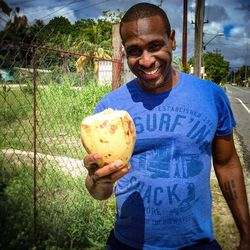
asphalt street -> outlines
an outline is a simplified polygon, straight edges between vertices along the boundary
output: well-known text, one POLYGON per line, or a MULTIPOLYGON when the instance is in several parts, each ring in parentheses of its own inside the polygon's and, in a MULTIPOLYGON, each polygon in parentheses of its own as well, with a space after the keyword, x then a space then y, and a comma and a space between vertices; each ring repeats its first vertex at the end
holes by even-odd
POLYGON ((250 169, 250 88, 234 86, 227 84, 226 86, 226 90, 228 97, 229 97, 232 108, 237 124, 236 128, 236 132, 239 137, 244 151, 243 153, 245 157, 244 157, 246 162, 245 163, 249 171, 250 169))

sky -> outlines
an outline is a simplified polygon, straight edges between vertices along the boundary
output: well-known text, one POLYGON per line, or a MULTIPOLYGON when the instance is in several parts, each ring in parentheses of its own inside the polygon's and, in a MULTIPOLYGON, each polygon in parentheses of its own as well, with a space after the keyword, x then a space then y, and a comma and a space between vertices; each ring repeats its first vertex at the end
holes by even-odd
MULTIPOLYGON (((231 69, 234 70, 244 65, 250 65, 250 0, 205 0, 204 32, 203 41, 206 46, 206 51, 213 52, 217 51, 223 55, 225 60, 229 61, 231 69)), ((13 8, 19 6, 21 10, 20 14, 27 15, 30 25, 37 19, 43 20, 46 23, 55 16, 63 16, 68 18, 72 24, 77 20, 90 18, 97 19, 103 17, 103 12, 108 10, 113 11, 125 11, 134 4, 146 1, 124 0, 5 0, 8 5, 13 8)), ((177 48, 173 56, 181 56, 182 50, 183 0, 163 0, 161 6, 167 13, 172 27, 176 32, 177 48)), ((188 0, 188 25, 187 58, 194 56, 194 24, 191 23, 195 21, 195 0, 188 0)), ((152 0, 147 2, 159 5, 161 0, 152 0)), ((0 25, 4 26, 2 20, 0 25)))

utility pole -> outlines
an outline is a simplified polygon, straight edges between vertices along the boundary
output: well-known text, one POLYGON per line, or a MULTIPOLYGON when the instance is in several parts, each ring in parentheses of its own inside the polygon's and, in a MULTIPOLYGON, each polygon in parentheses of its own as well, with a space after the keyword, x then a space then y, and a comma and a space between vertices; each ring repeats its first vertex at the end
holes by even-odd
POLYGON ((196 0, 196 4, 195 23, 195 35, 194 54, 194 75, 200 77, 201 65, 202 44, 203 40, 203 30, 204 14, 205 0, 196 0))
POLYGON ((122 45, 119 32, 119 24, 115 24, 112 28, 112 90, 113 90, 117 88, 121 85, 121 81, 122 63, 122 55, 121 51, 122 45))
POLYGON ((246 50, 245 65, 245 83, 247 87, 249 87, 248 78, 247 73, 248 75, 248 67, 247 63, 248 53, 248 42, 246 45, 246 50))
POLYGON ((184 0, 183 3, 183 25, 182 42, 182 67, 184 72, 187 72, 187 12, 188 0, 184 0))

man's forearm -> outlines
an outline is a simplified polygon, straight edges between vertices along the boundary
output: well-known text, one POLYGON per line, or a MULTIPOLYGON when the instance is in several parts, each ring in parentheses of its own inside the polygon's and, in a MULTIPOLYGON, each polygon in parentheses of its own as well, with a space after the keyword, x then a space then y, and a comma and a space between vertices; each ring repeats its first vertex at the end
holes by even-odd
POLYGON ((113 184, 110 182, 95 182, 88 174, 85 181, 85 183, 86 187, 93 198, 100 200, 104 200, 109 198, 112 195, 113 191, 113 184))
POLYGON ((219 166, 218 164, 215 168, 220 187, 234 218, 236 224, 240 233, 241 237, 250 240, 250 226, 249 209, 247 200, 247 196, 244 182, 244 178, 242 169, 240 165, 239 159, 234 159, 234 161, 230 164, 219 166))

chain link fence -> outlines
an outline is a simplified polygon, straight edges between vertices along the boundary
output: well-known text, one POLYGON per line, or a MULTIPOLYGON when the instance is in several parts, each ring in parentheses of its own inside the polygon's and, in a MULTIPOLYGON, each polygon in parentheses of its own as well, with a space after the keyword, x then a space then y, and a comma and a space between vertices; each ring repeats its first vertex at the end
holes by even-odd
POLYGON ((80 125, 83 118, 92 113, 94 107, 101 97, 117 86, 121 78, 122 62, 87 56, 80 53, 73 53, 56 49, 20 43, 1 41, 0 82, 0 177, 0 202, 1 224, 0 249, 54 249, 101 249, 109 231, 112 226, 114 205, 113 200, 105 202, 97 202, 89 197, 84 186, 85 171, 82 160, 85 153, 80 140, 80 125))

